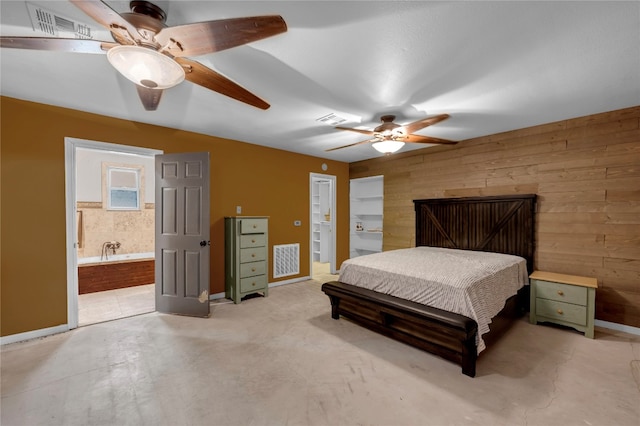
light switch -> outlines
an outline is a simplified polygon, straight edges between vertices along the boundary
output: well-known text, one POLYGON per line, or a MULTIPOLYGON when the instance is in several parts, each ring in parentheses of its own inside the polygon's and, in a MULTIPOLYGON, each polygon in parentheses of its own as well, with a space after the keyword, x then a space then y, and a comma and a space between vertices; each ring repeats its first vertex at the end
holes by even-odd
POLYGON ((242 212, 242 207, 240 206, 236 206, 236 214, 241 214, 242 212))

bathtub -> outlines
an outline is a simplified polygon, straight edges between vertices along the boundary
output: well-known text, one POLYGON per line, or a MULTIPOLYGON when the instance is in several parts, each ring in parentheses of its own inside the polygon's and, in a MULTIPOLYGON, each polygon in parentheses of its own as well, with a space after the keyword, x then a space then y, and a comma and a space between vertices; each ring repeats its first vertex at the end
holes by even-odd
POLYGON ((101 261, 99 256, 83 258, 78 258, 78 280, 79 294, 83 294, 136 286, 151 284, 155 283, 155 267, 154 252, 149 253, 122 254, 111 255, 101 261))
POLYGON ((109 255, 107 259, 103 256, 96 256, 92 257, 78 258, 78 265, 90 264, 95 263, 101 263, 118 262, 131 260, 144 259, 146 260, 155 258, 155 252, 147 252, 145 253, 139 253, 123 254, 109 255))

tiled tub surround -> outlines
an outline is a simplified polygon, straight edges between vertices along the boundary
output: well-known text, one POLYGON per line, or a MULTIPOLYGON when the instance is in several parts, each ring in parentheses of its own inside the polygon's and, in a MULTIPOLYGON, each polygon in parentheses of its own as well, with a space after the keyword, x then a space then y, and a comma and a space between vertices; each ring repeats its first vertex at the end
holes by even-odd
POLYGON ((120 242, 120 247, 116 250, 116 254, 148 253, 154 251, 155 204, 147 202, 142 210, 133 211, 105 210, 101 202, 77 202, 78 251, 79 262, 84 258, 101 258, 104 242, 120 242))

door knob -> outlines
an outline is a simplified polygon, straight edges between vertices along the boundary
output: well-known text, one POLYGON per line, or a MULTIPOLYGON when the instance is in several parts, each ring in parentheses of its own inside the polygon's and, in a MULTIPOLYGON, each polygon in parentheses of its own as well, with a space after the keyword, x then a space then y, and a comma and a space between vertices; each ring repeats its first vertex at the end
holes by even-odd
POLYGON ((210 245, 210 241, 206 241, 204 240, 200 242, 200 246, 203 247, 208 246, 206 245, 210 245))

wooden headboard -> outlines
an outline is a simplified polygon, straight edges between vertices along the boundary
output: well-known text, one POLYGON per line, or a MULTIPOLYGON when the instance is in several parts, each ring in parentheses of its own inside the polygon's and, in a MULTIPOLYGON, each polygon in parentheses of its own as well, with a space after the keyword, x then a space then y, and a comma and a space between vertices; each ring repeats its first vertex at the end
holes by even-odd
POLYGON ((521 256, 526 259, 529 273, 533 272, 535 245, 535 212, 536 194, 519 195, 432 199, 414 200, 416 215, 416 246, 427 246, 462 249, 503 253, 521 256))

